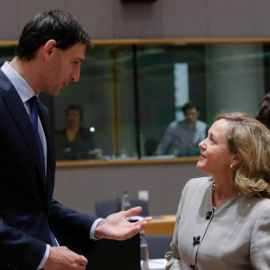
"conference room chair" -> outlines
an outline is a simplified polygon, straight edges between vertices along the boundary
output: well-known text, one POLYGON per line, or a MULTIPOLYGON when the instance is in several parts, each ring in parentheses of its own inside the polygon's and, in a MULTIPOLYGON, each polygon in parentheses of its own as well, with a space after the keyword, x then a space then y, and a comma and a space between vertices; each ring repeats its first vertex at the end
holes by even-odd
POLYGON ((172 240, 172 236, 170 235, 146 235, 146 238, 145 236, 148 245, 149 257, 151 259, 157 259, 164 258, 166 252, 170 251, 170 245, 172 240))
MULTIPOLYGON (((115 199, 109 199, 99 200, 95 202, 95 208, 96 214, 98 217, 105 218, 109 215, 113 213, 115 213, 121 211, 121 199, 117 198, 115 199)), ((142 207, 142 212, 138 215, 145 216, 149 216, 149 214, 148 201, 137 199, 129 199, 131 207, 140 206, 142 207)))

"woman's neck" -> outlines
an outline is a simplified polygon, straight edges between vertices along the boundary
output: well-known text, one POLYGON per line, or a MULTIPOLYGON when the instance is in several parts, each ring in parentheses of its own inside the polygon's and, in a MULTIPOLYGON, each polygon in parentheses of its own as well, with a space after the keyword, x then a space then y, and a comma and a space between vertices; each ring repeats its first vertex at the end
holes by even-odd
POLYGON ((233 179, 225 181, 220 181, 219 179, 215 179, 215 186, 213 194, 213 203, 215 207, 217 207, 229 200, 235 197, 240 193, 238 188, 235 185, 233 179))
POLYGON ((66 130, 67 137, 69 141, 73 141, 75 138, 78 132, 79 128, 80 127, 68 127, 66 130))

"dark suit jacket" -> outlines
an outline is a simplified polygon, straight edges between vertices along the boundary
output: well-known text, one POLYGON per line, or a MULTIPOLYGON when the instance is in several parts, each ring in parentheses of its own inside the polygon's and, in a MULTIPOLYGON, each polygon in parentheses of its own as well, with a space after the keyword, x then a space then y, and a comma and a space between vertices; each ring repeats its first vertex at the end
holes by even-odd
POLYGON ((47 142, 47 177, 45 178, 41 171, 41 162, 36 141, 30 119, 18 94, 12 84, 0 69, 0 269, 17 269, 36 270, 44 255, 46 247, 46 243, 50 242, 49 230, 50 226, 58 239, 62 239, 82 248, 87 248, 91 249, 94 245, 94 241, 89 240, 89 230, 96 217, 80 214, 63 206, 52 198, 54 186, 55 162, 53 140, 49 118, 49 113, 46 107, 41 104, 39 114, 44 130, 47 142))

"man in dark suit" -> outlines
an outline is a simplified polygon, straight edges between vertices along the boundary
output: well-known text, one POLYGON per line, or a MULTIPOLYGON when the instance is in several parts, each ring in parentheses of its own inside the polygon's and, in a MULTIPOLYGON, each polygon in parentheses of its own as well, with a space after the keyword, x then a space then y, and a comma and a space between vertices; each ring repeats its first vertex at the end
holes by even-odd
POLYGON ((137 214, 141 211, 140 207, 114 214, 105 219, 98 219, 97 217, 81 214, 62 205, 52 198, 54 186, 55 165, 54 148, 50 126, 49 113, 46 107, 39 102, 33 101, 42 92, 55 97, 71 81, 75 82, 79 80, 81 63, 84 59, 86 50, 92 45, 89 37, 77 20, 68 13, 56 10, 38 14, 25 25, 20 37, 15 58, 10 62, 5 62, 0 71, 0 269, 24 269, 29 270, 44 269, 48 270, 61 269, 85 269, 88 260, 83 256, 75 253, 63 246, 58 245, 61 239, 80 248, 91 250, 95 244, 95 240, 103 238, 121 240, 127 239, 138 233, 147 223, 152 218, 146 218, 139 222, 131 223, 127 221, 126 217, 137 214), (38 106, 37 127, 31 123, 36 105, 38 106))

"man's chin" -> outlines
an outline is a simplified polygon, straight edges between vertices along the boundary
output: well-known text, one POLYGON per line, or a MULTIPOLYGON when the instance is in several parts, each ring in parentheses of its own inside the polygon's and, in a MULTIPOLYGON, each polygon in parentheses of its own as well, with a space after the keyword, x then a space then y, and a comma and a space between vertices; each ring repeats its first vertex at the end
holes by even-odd
POLYGON ((44 92, 45 94, 50 96, 54 97, 58 96, 60 92, 62 89, 57 90, 45 91, 44 92))
POLYGON ((64 89, 61 89, 57 91, 51 96, 55 97, 59 95, 61 91, 62 90, 64 89))

